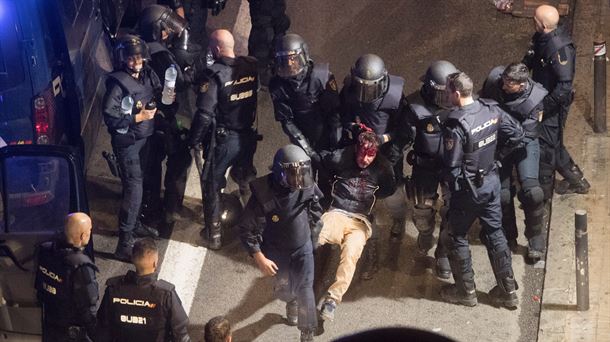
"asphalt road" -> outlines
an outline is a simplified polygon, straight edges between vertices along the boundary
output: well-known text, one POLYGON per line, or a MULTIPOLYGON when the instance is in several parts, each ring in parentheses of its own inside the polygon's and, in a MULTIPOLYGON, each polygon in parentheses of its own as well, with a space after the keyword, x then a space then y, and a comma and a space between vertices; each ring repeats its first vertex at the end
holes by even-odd
MULTIPOLYGON (((331 63, 331 69, 340 81, 349 71, 350 65, 363 53, 376 53, 383 58, 390 73, 406 78, 405 92, 410 93, 420 86, 418 79, 432 60, 449 59, 460 69, 470 74, 477 88, 493 66, 519 60, 525 50, 533 28, 531 20, 514 18, 497 12, 489 1, 456 1, 324 0, 288 1, 288 12, 292 21, 291 31, 300 34, 308 41, 314 60, 331 63)), ((382 234, 381 241, 380 271, 373 280, 364 282, 356 278, 337 311, 335 322, 325 325, 325 333, 316 340, 326 341, 358 330, 383 326, 409 326, 435 331, 461 341, 532 341, 536 339, 538 320, 538 305, 535 299, 538 294, 540 273, 525 264, 521 255, 514 256, 514 269, 521 286, 520 299, 525 305, 514 311, 492 307, 486 294, 495 284, 485 250, 476 239, 478 232, 473 232, 472 249, 480 304, 472 309, 444 303, 437 292, 444 283, 434 276, 431 269, 433 261, 432 256, 418 256, 415 250, 415 228, 409 223, 403 243, 392 245, 388 242, 388 223, 381 204, 378 216, 382 234)), ((176 224, 169 240, 161 240, 164 256, 161 268, 162 277, 175 283, 190 315, 192 335, 196 341, 202 340, 202 327, 212 316, 226 314, 234 325, 234 341, 289 341, 298 339, 298 330, 283 324, 284 304, 272 299, 270 279, 262 278, 231 231, 232 237, 220 252, 209 251, 196 245, 200 242, 198 232, 201 226, 200 204, 193 200, 183 212, 183 219, 176 224)), ((117 238, 107 236, 115 232, 120 195, 120 186, 116 179, 112 179, 101 160, 94 160, 89 172, 89 192, 96 229, 96 249, 103 253, 97 260, 102 270, 101 280, 125 272, 127 265, 104 258, 103 252, 112 252, 117 238)), ((275 150, 287 141, 278 124, 274 122, 269 95, 263 92, 259 98, 259 130, 265 137, 259 146, 255 160, 260 175, 266 173, 275 150)), ((235 23, 236 18, 243 18, 244 4, 234 0, 220 16, 210 20, 209 28, 224 27, 244 30, 244 23, 235 23)), ((95 154, 110 148, 107 139, 102 139, 95 154)), ((107 138, 106 132, 99 135, 107 138)))

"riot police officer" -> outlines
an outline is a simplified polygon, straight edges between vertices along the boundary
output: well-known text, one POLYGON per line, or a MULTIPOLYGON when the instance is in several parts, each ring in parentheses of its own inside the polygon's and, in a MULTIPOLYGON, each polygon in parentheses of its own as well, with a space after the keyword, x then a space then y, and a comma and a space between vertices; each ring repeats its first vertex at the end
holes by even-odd
POLYGON ((258 60, 259 73, 262 85, 266 86, 269 81, 270 73, 269 67, 273 57, 274 43, 280 39, 286 33, 290 26, 290 20, 286 13, 286 4, 285 0, 249 0, 249 6, 251 21, 252 25, 248 41, 248 45, 249 55, 254 57, 258 60))
POLYGON ((201 46, 207 46, 207 32, 206 27, 208 15, 208 9, 211 9, 212 15, 215 16, 219 14, 226 6, 226 0, 158 0, 157 3, 161 5, 168 6, 175 11, 176 14, 183 18, 187 19, 190 25, 195 42, 201 46))
MULTIPOLYGON (((437 192, 440 184, 443 198, 443 206, 441 210, 442 221, 440 228, 444 229, 446 212, 448 207, 449 192, 442 180, 442 127, 452 105, 448 101, 446 94, 446 86, 447 76, 459 71, 452 63, 442 60, 431 63, 422 79, 423 83, 420 89, 409 95, 406 99, 408 106, 407 116, 415 132, 413 149, 407 159, 412 165, 412 174, 410 180, 405 184, 407 194, 413 197, 414 207, 413 222, 419 233, 417 240, 418 249, 422 254, 426 254, 433 244, 433 232, 435 227, 436 203, 439 196, 437 192)), ((435 254, 435 270, 438 277, 445 279, 449 279, 451 272, 445 249, 439 238, 435 254)), ((404 231, 392 231, 392 236, 399 239, 404 231)))
POLYGON ((589 190, 590 185, 579 168, 572 159, 564 144, 563 133, 569 109, 573 99, 573 84, 576 53, 574 44, 564 28, 558 26, 559 16, 557 9, 548 5, 541 5, 536 10, 534 20, 536 32, 532 37, 531 46, 523 61, 532 71, 532 79, 542 85, 549 93, 544 100, 545 105, 544 114, 540 127, 540 182, 545 195, 545 200, 549 200, 552 196, 554 186, 555 170, 564 177, 555 190, 559 194, 574 193, 586 194, 589 190))
MULTIPOLYGON (((178 210, 182 203, 187 179, 187 171, 192 160, 186 140, 187 130, 183 128, 177 118, 178 102, 174 101, 171 105, 165 106, 162 115, 155 115, 155 132, 148 140, 146 148, 154 152, 150 156, 144 176, 144 194, 142 208, 142 215, 150 221, 154 221, 164 208, 166 223, 173 221, 178 210), (160 198, 162 173, 162 162, 167 157, 166 173, 164 178, 165 192, 162 207, 160 198)), ((141 37, 147 42, 151 56, 149 64, 159 77, 161 84, 165 84, 165 71, 173 65, 177 73, 174 94, 183 92, 190 85, 183 77, 182 67, 177 61, 172 52, 168 51, 168 44, 183 35, 188 36, 186 21, 173 12, 170 8, 158 5, 151 5, 143 10, 139 18, 138 29, 141 37)))
POLYGON ((544 87, 530 78, 527 66, 521 63, 512 63, 505 67, 501 66, 492 69, 483 87, 481 96, 491 98, 499 102, 502 109, 521 123, 525 133, 524 146, 514 151, 500 160, 501 164, 500 173, 501 189, 502 223, 510 247, 516 247, 518 234, 515 213, 514 198, 516 190, 513 184, 513 170, 516 166, 520 188, 518 197, 522 205, 525 216, 525 235, 529 241, 528 256, 533 262, 541 258, 545 247, 543 228, 543 204, 544 194, 539 182, 539 160, 540 156, 539 133, 539 122, 544 115, 544 105, 543 100, 548 93, 544 87))
POLYGON ((38 251, 37 257, 38 263, 35 285, 39 299, 43 308, 43 341, 91 341, 95 336, 96 314, 96 307, 98 299, 98 286, 95 274, 98 270, 89 256, 83 253, 85 246, 89 243, 92 225, 90 217, 86 214, 81 212, 68 214, 65 221, 64 237, 55 241, 50 241, 42 243, 38 251))
MULTIPOLYGON (((379 56, 372 54, 367 54, 358 58, 350 73, 346 78, 340 96, 342 105, 341 112, 341 122, 345 128, 353 127, 353 123, 361 123, 372 129, 378 137, 380 144, 380 151, 390 162, 393 166, 397 183, 402 184, 403 172, 403 150, 411 139, 411 131, 403 112, 404 98, 403 94, 404 80, 400 77, 388 74, 383 61, 379 56)), ((393 221, 392 230, 397 231, 404 230, 405 223, 406 199, 403 186, 399 186, 397 191, 385 201, 393 221)), ((374 229, 365 251, 365 266, 361 276, 365 279, 370 279, 377 269, 377 229, 374 229)))
POLYGON ((241 241, 263 274, 267 276, 274 276, 275 285, 274 290, 277 297, 286 302, 286 313, 288 325, 297 325, 301 333, 301 341, 312 341, 314 330, 317 326, 317 316, 313 288, 314 268, 313 249, 317 243, 321 224, 320 218, 323 210, 319 202, 322 193, 314 183, 311 166, 311 160, 299 146, 287 145, 277 151, 273 160, 272 172, 251 182, 252 195, 246 207, 241 223, 239 224, 241 241))
POLYGON ((188 143, 197 150, 202 143, 205 148, 206 164, 201 176, 201 180, 204 190, 204 212, 205 228, 201 233, 208 242, 211 249, 219 249, 221 245, 220 191, 226 186, 225 172, 232 166, 231 174, 240 186, 240 191, 243 197, 249 196, 247 182, 255 177, 256 173, 253 164, 253 156, 256 150, 258 135, 253 126, 256 116, 258 84, 258 77, 255 58, 249 57, 236 57, 233 50, 234 40, 230 32, 225 30, 217 30, 210 36, 210 47, 216 61, 202 75, 197 102, 197 110, 194 116, 188 143))
POLYGON ((174 285, 164 280, 159 280, 157 272, 159 255, 157 247, 153 239, 145 238, 136 242, 133 247, 132 260, 136 270, 129 270, 126 275, 114 277, 107 280, 106 289, 98 313, 98 341, 163 341, 190 342, 187 330, 189 320, 175 289, 174 285))
POLYGON ((517 287, 512 268, 511 253, 502 230, 500 196, 500 186, 495 159, 495 151, 499 138, 500 124, 505 125, 506 143, 513 147, 517 145, 523 137, 523 132, 519 124, 497 106, 497 102, 485 99, 474 100, 472 96, 473 82, 464 72, 451 74, 448 78, 447 87, 451 103, 458 107, 450 112, 446 121, 443 142, 444 169, 451 193, 449 208, 447 215, 448 227, 440 233, 447 250, 455 284, 447 285, 441 289, 441 297, 448 302, 471 306, 477 305, 477 300, 472 263, 468 242, 468 232, 473 222, 479 217, 482 228, 481 236, 487 250, 497 284, 489 293, 494 302, 512 309, 518 305, 517 287))
POLYGON ((280 122, 291 143, 301 147, 312 159, 312 165, 317 176, 317 184, 326 196, 330 198, 330 184, 327 172, 321 167, 318 153, 324 150, 330 150, 336 146, 341 132, 341 126, 338 112, 340 103, 335 76, 330 72, 328 63, 315 63, 310 57, 307 45, 301 36, 294 34, 287 34, 279 39, 276 45, 275 58, 275 74, 272 78, 269 85, 269 91, 274 105, 275 119, 280 122))
POLYGON ((110 134, 112 147, 117 158, 121 176, 123 198, 119 215, 119 239, 115 253, 116 258, 122 260, 129 260, 134 241, 134 233, 140 236, 158 236, 158 232, 154 229, 143 224, 138 220, 143 194, 143 174, 142 170, 146 168, 147 157, 147 150, 143 149, 147 140, 154 132, 154 117, 157 111, 156 105, 161 102, 156 100, 161 91, 161 85, 159 79, 155 73, 148 65, 150 58, 148 46, 141 38, 131 35, 125 35, 119 39, 115 48, 116 70, 109 74, 106 83, 106 92, 103 102, 104 121, 110 134), (133 103, 132 108, 123 108, 128 103, 133 103))

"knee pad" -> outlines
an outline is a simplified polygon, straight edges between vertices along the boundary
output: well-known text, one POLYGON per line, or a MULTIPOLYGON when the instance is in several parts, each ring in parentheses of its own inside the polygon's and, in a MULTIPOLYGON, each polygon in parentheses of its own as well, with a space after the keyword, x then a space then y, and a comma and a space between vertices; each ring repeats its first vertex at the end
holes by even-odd
POLYGON ((539 177, 540 187, 543 189, 544 199, 549 199, 553 196, 554 178, 554 174, 555 172, 551 165, 541 163, 540 166, 539 177))
POLYGON ((541 205, 544 199, 544 191, 541 186, 534 186, 532 187, 525 187, 520 191, 518 195, 519 201, 523 204, 524 208, 530 208, 537 207, 541 205))
POLYGON ((414 207, 413 216, 413 222, 417 230, 421 233, 428 233, 432 234, 435 226, 435 217, 436 211, 433 207, 422 205, 418 205, 414 207))

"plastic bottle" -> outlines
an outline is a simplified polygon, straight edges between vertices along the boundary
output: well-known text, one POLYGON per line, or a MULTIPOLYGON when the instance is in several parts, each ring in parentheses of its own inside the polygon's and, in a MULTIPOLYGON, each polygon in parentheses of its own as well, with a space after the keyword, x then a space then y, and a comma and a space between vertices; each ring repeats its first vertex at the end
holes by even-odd
POLYGON ((163 89, 161 102, 166 105, 171 105, 174 101, 174 94, 176 81, 178 73, 176 67, 172 64, 166 69, 165 74, 164 88, 163 89))
MULTIPOLYGON (((133 98, 130 96, 124 96, 121 102, 121 114, 124 115, 132 115, 132 113, 134 102, 133 98)), ((118 134, 125 134, 128 132, 129 128, 130 127, 126 127, 126 128, 117 129, 118 134)))

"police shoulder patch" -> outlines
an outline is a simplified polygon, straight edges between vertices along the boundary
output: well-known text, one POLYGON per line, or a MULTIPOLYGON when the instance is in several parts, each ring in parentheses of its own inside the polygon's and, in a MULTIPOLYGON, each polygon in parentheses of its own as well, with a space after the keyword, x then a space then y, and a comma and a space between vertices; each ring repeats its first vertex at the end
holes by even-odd
POLYGON ((136 108, 138 109, 142 109, 143 105, 143 104, 139 99, 136 103, 136 108))
POLYGON ((557 53, 557 55, 558 61, 560 65, 566 65, 568 62, 568 57, 565 51, 565 49, 560 49, 557 53))
POLYGON ((209 82, 207 81, 206 81, 202 83, 199 88, 199 92, 202 93, 206 93, 208 90, 209 86, 209 82))
POLYGON ((454 139, 452 138, 445 138, 444 141, 446 150, 450 151, 451 150, 453 149, 454 145, 454 139))
POLYGON ((432 123, 428 123, 426 127, 426 131, 429 133, 435 132, 434 131, 434 125, 433 127, 432 123))
POLYGON ((273 219, 271 220, 275 223, 279 222, 279 216, 278 216, 274 214, 271 219, 273 219))

